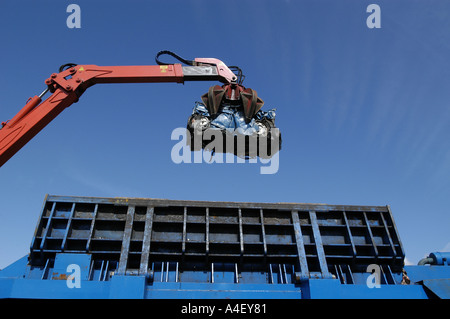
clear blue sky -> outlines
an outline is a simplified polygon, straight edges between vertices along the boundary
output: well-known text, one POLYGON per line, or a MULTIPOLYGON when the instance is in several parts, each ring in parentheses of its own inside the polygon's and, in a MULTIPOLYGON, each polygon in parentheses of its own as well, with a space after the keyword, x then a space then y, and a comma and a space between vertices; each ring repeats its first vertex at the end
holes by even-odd
POLYGON ((45 90, 44 80, 63 63, 110 65, 153 65, 155 53, 166 48, 188 58, 215 57, 230 65, 239 65, 246 75, 245 85, 256 90, 265 103, 265 109, 277 107, 277 125, 283 133, 283 149, 280 154, 279 171, 272 175, 260 175, 261 164, 174 164, 169 156, 176 141, 170 139, 172 130, 185 125, 194 103, 214 83, 97 85, 89 89, 78 102, 66 110, 0 169, 0 269, 27 254, 45 194, 113 197, 118 196, 227 201, 294 202, 363 205, 390 205, 409 261, 414 263, 431 252, 450 248, 449 226, 450 170, 450 3, 446 1, 232 1, 1 1, 0 6, 0 37, 1 41, 0 78, 0 121, 13 118, 29 97, 45 90), (68 29, 66 8, 71 2, 81 6, 81 29, 68 29), (381 29, 368 29, 366 8, 372 2, 381 6, 381 29))

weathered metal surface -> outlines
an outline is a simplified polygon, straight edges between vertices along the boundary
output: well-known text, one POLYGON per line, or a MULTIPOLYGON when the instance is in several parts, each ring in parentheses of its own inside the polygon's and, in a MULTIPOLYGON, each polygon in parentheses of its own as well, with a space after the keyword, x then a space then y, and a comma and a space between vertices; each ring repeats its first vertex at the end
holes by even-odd
MULTIPOLYGON (((176 279, 199 280, 193 272, 211 272, 211 266, 223 265, 236 269, 235 273, 258 272, 266 273, 267 281, 273 280, 294 282, 303 278, 327 278, 338 277, 337 269, 343 265, 357 272, 371 263, 389 266, 395 272, 401 271, 404 254, 389 208, 385 206, 357 206, 291 203, 253 203, 190 201, 132 198, 108 198, 47 196, 30 249, 30 261, 32 265, 43 265, 60 252, 91 254, 96 267, 110 267, 116 264, 115 274, 137 274, 151 276, 156 273, 168 273, 162 265, 176 267, 176 279), (275 266, 280 272, 271 271, 271 265, 275 266)), ((255 274, 244 274, 249 278, 255 274)))
POLYGON ((422 298, 447 297, 449 277, 448 254, 435 252, 436 266, 403 266, 404 252, 389 206, 356 206, 288 203, 253 203, 181 201, 159 199, 74 197, 46 196, 30 249, 30 254, 0 272, 0 298, 246 298, 422 298), (377 269, 379 289, 368 286, 373 276, 368 269, 377 269))

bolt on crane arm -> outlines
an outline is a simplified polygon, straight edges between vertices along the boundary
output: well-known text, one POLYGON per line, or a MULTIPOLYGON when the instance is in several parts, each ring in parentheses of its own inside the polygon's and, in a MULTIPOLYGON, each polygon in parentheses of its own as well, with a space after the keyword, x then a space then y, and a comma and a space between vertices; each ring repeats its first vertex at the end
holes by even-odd
POLYGON ((130 66, 106 66, 69 64, 61 67, 59 73, 53 73, 45 82, 48 88, 41 95, 30 98, 25 105, 11 120, 2 123, 0 130, 0 167, 5 163, 48 124, 66 108, 77 101, 86 89, 95 84, 104 83, 181 83, 187 81, 219 81, 223 83, 235 83, 237 77, 222 61, 211 58, 197 58, 192 61, 185 60, 170 51, 160 51, 155 58, 158 65, 130 66), (167 64, 159 61, 158 56, 168 54, 189 65, 185 66, 179 64, 167 64), (53 94, 42 102, 42 97, 49 91, 53 94))

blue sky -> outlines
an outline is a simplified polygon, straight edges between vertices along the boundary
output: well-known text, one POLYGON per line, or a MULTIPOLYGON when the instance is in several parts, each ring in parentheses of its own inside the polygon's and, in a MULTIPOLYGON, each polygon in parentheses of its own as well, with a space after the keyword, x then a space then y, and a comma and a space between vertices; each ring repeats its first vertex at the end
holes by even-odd
POLYGON ((272 175, 260 175, 261 163, 229 164, 174 164, 170 155, 175 142, 169 137, 175 128, 184 126, 195 102, 216 82, 205 82, 178 84, 119 84, 94 86, 84 93, 79 102, 67 109, 0 169, 1 184, 0 233, 0 269, 27 254, 45 194, 113 197, 118 196, 224 201, 295 202, 361 205, 390 205, 409 262, 414 263, 432 251, 450 250, 449 225, 450 169, 450 5, 447 1, 368 1, 101 1, 40 1, 0 2, 0 37, 1 41, 0 78, 0 121, 13 118, 29 97, 45 90, 44 80, 63 63, 110 65, 154 65, 154 56, 161 49, 171 50, 186 58, 213 57, 241 67, 246 75, 245 86, 256 90, 265 103, 264 109, 277 108, 277 125, 283 134, 283 147, 279 159, 279 171, 272 175), (68 29, 66 8, 72 2, 81 7, 81 29, 68 29), (366 8, 373 2, 381 7, 381 29, 368 29, 366 8))

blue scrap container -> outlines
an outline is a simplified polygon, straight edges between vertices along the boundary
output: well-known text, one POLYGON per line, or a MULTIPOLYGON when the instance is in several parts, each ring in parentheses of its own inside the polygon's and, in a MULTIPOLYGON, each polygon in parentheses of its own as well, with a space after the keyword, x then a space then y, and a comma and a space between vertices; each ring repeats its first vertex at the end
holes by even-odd
POLYGON ((0 271, 0 298, 156 298, 201 299, 232 298, 247 299, 385 298, 449 298, 450 268, 447 263, 422 266, 404 266, 405 253, 389 206, 362 206, 284 203, 251 203, 188 201, 157 199, 72 197, 46 195, 28 255, 0 271))

